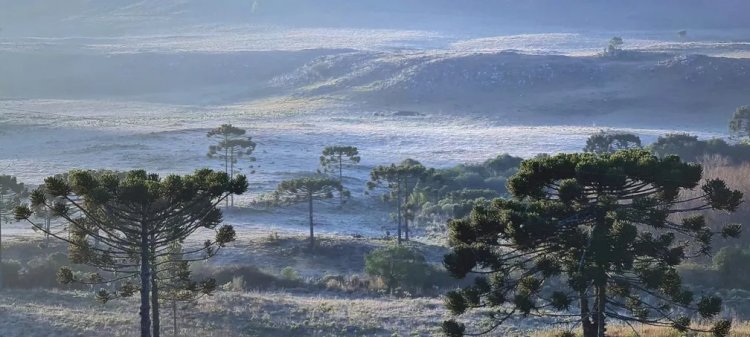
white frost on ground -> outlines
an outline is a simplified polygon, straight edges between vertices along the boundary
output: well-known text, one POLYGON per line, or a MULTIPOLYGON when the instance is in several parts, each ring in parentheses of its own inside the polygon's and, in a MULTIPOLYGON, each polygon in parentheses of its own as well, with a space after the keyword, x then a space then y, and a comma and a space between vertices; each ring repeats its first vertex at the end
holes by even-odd
MULTIPOLYGON (((208 129, 229 122, 247 129, 257 143, 255 173, 249 175, 251 192, 236 201, 242 206, 262 194, 272 191, 281 180, 316 171, 319 153, 326 145, 341 144, 358 146, 363 162, 347 173, 346 185, 360 202, 358 213, 344 214, 331 202, 316 205, 316 225, 321 232, 340 235, 360 234, 380 237, 392 223, 383 207, 368 209, 364 188, 370 168, 412 158, 428 166, 445 167, 468 162, 480 162, 503 153, 526 157, 538 154, 580 151, 589 135, 605 127, 594 126, 540 125, 535 126, 507 125, 495 121, 439 116, 408 117, 376 116, 370 113, 261 114, 239 107, 196 107, 130 102, 125 103, 94 101, 44 101, 12 101, 0 103, 0 107, 14 109, 0 116, 0 162, 3 173, 17 176, 26 183, 39 184, 45 177, 73 169, 101 169, 124 170, 140 168, 161 174, 174 173, 185 174, 203 166, 222 170, 222 162, 209 160, 205 155, 210 142, 205 135, 208 129)), ((227 212, 226 221, 246 229, 273 229, 302 233, 308 230, 303 206, 273 211, 227 212)), ((659 135, 680 130, 664 129, 619 129, 641 135, 647 143, 659 135)), ((28 233, 24 226, 5 227, 10 235, 28 233)), ((717 132, 686 130, 704 137, 722 136, 717 132)), ((250 172, 249 162, 238 165, 240 172, 250 172)))

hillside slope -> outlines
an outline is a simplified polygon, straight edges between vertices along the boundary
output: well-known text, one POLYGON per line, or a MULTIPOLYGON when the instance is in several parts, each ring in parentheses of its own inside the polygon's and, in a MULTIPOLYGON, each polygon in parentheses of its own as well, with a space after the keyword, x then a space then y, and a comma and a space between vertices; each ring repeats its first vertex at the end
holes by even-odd
POLYGON ((426 109, 430 112, 480 113, 512 118, 537 117, 541 118, 578 117, 584 118, 628 112, 618 118, 654 117, 655 111, 675 117, 678 113, 683 120, 699 123, 719 117, 722 124, 730 111, 747 101, 746 90, 750 85, 750 60, 712 57, 698 55, 678 56, 668 54, 631 52, 621 57, 576 57, 520 54, 511 52, 462 54, 454 53, 369 53, 355 52, 321 57, 292 72, 274 79, 272 85, 288 89, 304 96, 331 95, 345 97, 372 107, 400 109, 426 109))

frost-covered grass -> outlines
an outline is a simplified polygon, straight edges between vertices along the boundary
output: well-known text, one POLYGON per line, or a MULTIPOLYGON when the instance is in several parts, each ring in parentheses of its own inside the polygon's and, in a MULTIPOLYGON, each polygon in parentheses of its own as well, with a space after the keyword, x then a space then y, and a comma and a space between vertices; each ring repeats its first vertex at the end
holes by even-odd
MULTIPOLYGON (((437 330, 445 312, 439 299, 347 298, 330 294, 313 294, 282 292, 225 292, 221 291, 210 297, 204 297, 193 305, 180 305, 178 320, 180 335, 187 336, 391 336, 395 331, 407 336, 411 333, 426 336, 437 330)), ((138 331, 137 303, 135 299, 118 300, 105 304, 95 303, 92 294, 84 292, 32 290, 26 291, 5 291, 0 298, 0 335, 6 337, 27 336, 133 336, 138 331)), ((167 335, 171 335, 171 311, 163 307, 162 324, 167 335)))
MULTIPOLYGON (((681 337, 686 336, 673 329, 661 327, 653 327, 644 325, 636 324, 632 326, 622 325, 616 323, 607 327, 607 336, 612 337, 681 337)), ((730 337, 750 337, 750 324, 743 321, 734 321, 730 337)), ((541 331, 531 335, 531 337, 557 337, 561 331, 555 330, 548 330, 546 331, 541 331)), ((713 333, 694 333, 686 335, 693 337, 712 337, 713 333)), ((696 327, 703 330, 710 330, 710 325, 696 327)))

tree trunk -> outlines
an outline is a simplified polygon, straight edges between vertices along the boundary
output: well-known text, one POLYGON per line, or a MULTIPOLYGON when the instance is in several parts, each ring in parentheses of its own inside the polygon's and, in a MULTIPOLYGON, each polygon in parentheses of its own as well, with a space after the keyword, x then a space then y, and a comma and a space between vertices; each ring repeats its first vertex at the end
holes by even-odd
POLYGON ((597 325, 597 337, 605 337, 606 329, 605 319, 606 307, 606 282, 603 283, 605 284, 597 287, 597 313, 596 311, 597 319, 596 317, 597 325))
POLYGON ((173 336, 176 337, 178 336, 177 323, 177 301, 173 300, 172 303, 173 324, 173 336))
POLYGON ((585 291, 579 291, 580 303, 580 314, 581 324, 583 332, 583 337, 596 337, 596 332, 595 328, 590 319, 590 313, 587 295, 585 291))
MULTIPOLYGON (((152 243, 151 248, 151 261, 152 265, 151 276, 151 295, 152 317, 152 323, 153 337, 160 337, 160 323, 159 300, 157 278, 157 272, 158 270, 156 266, 155 249, 152 243)), ((155 242, 155 238, 153 234, 151 236, 151 242, 155 242)))
POLYGON ((4 278, 2 260, 2 218, 3 216, 2 211, 4 206, 3 201, 3 195, 0 195, 0 290, 3 290, 4 284, 4 278))
POLYGON ((409 180, 406 178, 404 178, 404 203, 406 204, 404 208, 404 241, 409 241, 409 180))
MULTIPOLYGON (((231 148, 230 161, 230 171, 229 176, 230 180, 233 178, 234 174, 234 162, 235 160, 234 147, 231 148)), ((234 205, 233 194, 229 194, 231 195, 229 196, 231 201, 230 203, 232 208, 234 208, 234 205)))
POLYGON ((342 168, 343 164, 342 160, 342 156, 343 155, 339 154, 339 183, 341 184, 339 192, 340 203, 342 206, 344 202, 343 197, 343 173, 342 168))
POLYGON ((140 270, 141 286, 140 293, 141 297, 140 310, 140 319, 141 337, 151 337, 150 302, 149 303, 151 281, 150 266, 150 252, 149 237, 146 224, 141 224, 140 270))
POLYGON ((309 218, 310 240, 310 247, 311 251, 314 251, 315 247, 313 221, 313 196, 312 192, 309 192, 308 196, 309 206, 309 218))
POLYGON ((46 228, 45 237, 45 243, 48 247, 49 246, 50 238, 51 220, 51 215, 47 212, 45 224, 45 230, 46 228))
MULTIPOLYGON (((224 138, 224 142, 225 156, 224 155, 225 161, 225 172, 228 176, 229 174, 229 167, 228 163, 229 157, 228 149, 226 146, 230 143, 228 142, 228 138, 225 134, 224 138)), ((228 197, 225 201, 225 207, 229 208, 229 200, 228 197)))
POLYGON ((397 228, 397 243, 400 244, 402 243, 402 211, 401 188, 401 181, 400 176, 397 180, 397 192, 396 190, 397 198, 397 217, 398 221, 397 228))

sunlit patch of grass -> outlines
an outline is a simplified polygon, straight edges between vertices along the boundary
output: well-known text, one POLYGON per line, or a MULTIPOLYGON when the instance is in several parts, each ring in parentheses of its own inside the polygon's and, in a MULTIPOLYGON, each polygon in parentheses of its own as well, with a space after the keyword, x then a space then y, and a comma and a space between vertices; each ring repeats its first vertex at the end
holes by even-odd
MULTIPOLYGON (((709 332, 689 332, 685 334, 679 332, 674 329, 665 327, 657 327, 638 324, 632 326, 624 325, 611 325, 607 327, 607 336, 610 337, 697 337, 713 337, 713 334, 709 332)), ((750 322, 734 322, 732 326, 730 337, 750 337, 750 322)), ((560 330, 543 330, 531 334, 531 337, 558 337, 564 331, 560 330)), ((697 329, 704 330, 710 330, 711 327, 708 325, 696 327, 697 329)), ((579 331, 575 336, 581 336, 579 331)))

